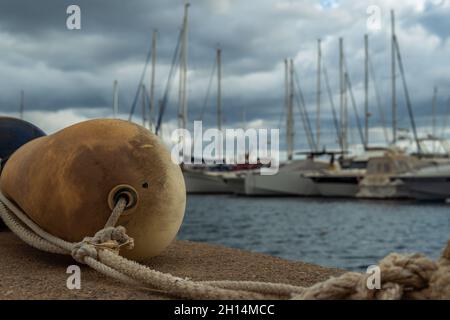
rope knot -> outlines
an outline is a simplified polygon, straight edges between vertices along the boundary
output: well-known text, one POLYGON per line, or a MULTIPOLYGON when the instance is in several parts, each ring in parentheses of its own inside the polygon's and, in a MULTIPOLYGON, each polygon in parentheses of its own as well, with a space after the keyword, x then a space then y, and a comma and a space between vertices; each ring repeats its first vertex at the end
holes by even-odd
POLYGON ((126 234, 126 230, 122 225, 117 227, 107 227, 99 231, 92 237, 86 237, 80 242, 75 244, 71 253, 72 257, 79 263, 85 263, 85 259, 87 256, 97 260, 98 258, 98 250, 109 250, 118 253, 123 246, 127 249, 132 249, 134 246, 134 240, 126 234))

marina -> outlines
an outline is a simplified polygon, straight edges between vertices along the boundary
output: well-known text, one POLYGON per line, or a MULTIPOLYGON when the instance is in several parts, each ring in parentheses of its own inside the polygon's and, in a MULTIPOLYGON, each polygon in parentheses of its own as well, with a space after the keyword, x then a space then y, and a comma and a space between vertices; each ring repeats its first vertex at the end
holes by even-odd
MULTIPOLYGON (((274 175, 262 176, 259 168, 230 173, 221 173, 221 171, 233 171, 233 168, 223 166, 223 154, 221 150, 218 159, 209 160, 210 165, 204 165, 192 171, 187 164, 183 168, 188 194, 237 194, 249 196, 281 196, 357 198, 382 199, 413 199, 419 201, 446 201, 450 194, 450 180, 446 179, 446 168, 450 163, 447 139, 436 136, 436 120, 434 114, 432 134, 424 137, 419 137, 406 79, 399 45, 395 29, 395 12, 390 10, 391 28, 392 132, 392 140, 389 141, 387 130, 377 91, 377 87, 370 59, 368 34, 364 35, 364 122, 360 118, 358 108, 352 89, 344 47, 343 38, 339 38, 339 52, 340 116, 338 120, 327 74, 322 67, 321 39, 318 40, 317 72, 316 127, 312 127, 310 118, 299 82, 293 59, 284 59, 284 98, 286 117, 286 137, 287 158, 274 175), (320 151, 320 126, 321 80, 322 70, 325 79, 340 151, 327 151, 325 146, 320 151), (373 81, 379 109, 385 132, 386 146, 373 147, 369 143, 369 77, 373 81), (396 75, 398 70, 400 74, 413 137, 406 137, 399 134, 396 121, 397 105, 396 75), (310 151, 300 152, 304 157, 293 159, 297 153, 294 149, 294 106, 299 109, 305 135, 310 151), (351 102, 357 129, 363 149, 362 153, 350 153, 348 142, 348 124, 349 118, 348 101, 351 102), (410 139, 413 148, 398 145, 404 139, 410 139), (328 162, 316 159, 325 155, 330 156, 328 162), (429 139, 432 143, 432 149, 428 150, 425 143, 429 139), (441 145, 440 152, 436 152, 436 144, 441 145)), ((217 49, 217 128, 220 132, 222 126, 221 49, 217 49)), ((180 72, 180 83, 184 81, 183 73, 187 67, 185 52, 181 51, 180 56, 184 64, 180 72)), ((432 105, 435 112, 437 91, 435 86, 432 105)), ((185 111, 186 100, 182 102, 182 120, 186 117, 185 111)), ((183 21, 186 30, 188 21, 187 9, 183 21)), ((180 37, 182 47, 186 46, 186 38, 180 37)), ((259 164, 247 158, 245 164, 259 164)), ((245 148, 246 155, 252 151, 245 148)), ((224 139, 221 135, 221 146, 224 139)), ((186 127, 184 121, 182 128, 186 127)))

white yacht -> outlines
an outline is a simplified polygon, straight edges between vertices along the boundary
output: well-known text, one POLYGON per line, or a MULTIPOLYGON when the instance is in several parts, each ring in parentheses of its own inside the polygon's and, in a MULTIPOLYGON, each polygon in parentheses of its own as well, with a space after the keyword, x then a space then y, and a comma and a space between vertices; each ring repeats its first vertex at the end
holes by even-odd
POLYGON ((358 184, 364 175, 365 169, 347 169, 343 170, 335 169, 309 174, 308 176, 315 184, 320 196, 325 197, 347 198, 351 197, 355 197, 358 192, 358 184))
POLYGON ((323 197, 337 197, 350 198, 355 197, 359 190, 359 182, 363 179, 369 159, 373 156, 379 154, 380 150, 374 149, 358 156, 348 157, 343 157, 331 168, 327 170, 323 170, 311 173, 307 176, 314 181, 319 192, 319 195, 323 197))
POLYGON ((366 172, 363 179, 359 182, 359 191, 356 197, 363 198, 373 198, 386 199, 395 198, 399 199, 404 198, 412 198, 411 194, 405 186, 402 180, 395 177, 408 172, 412 172, 413 170, 427 165, 425 162, 414 156, 411 156, 397 150, 389 150, 388 148, 383 156, 374 157, 369 159, 366 172))
POLYGON ((189 169, 183 168, 183 174, 184 178, 186 187, 186 192, 189 194, 221 194, 232 193, 233 191, 224 181, 222 178, 225 173, 221 172, 212 172, 207 170, 193 169, 189 169))
POLYGON ((275 175, 261 175, 259 171, 250 171, 245 175, 244 190, 246 195, 262 196, 266 195, 279 196, 318 196, 319 193, 315 185, 311 179, 306 176, 308 173, 323 169, 329 168, 330 166, 329 162, 314 160, 316 159, 308 158, 310 159, 294 160, 283 165, 275 175))
POLYGON ((396 179, 400 180, 403 184, 405 189, 409 192, 410 196, 417 200, 432 201, 443 201, 450 198, 450 163, 441 163, 437 162, 421 168, 396 176, 396 179))

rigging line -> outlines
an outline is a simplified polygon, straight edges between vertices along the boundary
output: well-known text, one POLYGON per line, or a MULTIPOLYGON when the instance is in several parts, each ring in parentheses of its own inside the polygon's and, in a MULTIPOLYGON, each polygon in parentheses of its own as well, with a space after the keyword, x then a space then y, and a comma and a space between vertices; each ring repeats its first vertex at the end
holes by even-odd
MULTIPOLYGON (((150 106, 151 102, 150 96, 148 90, 145 90, 146 102, 146 106, 148 109, 146 110, 150 110, 150 106)), ((153 111, 153 113, 149 113, 148 118, 149 116, 150 125, 153 126, 154 126, 154 112, 156 111, 153 111)), ((151 127, 150 128, 151 130, 151 127)))
POLYGON ((297 91, 298 96, 296 95, 297 104, 299 108, 307 137, 309 145, 311 150, 316 150, 317 152, 317 146, 315 145, 315 141, 312 132, 311 122, 310 122, 306 108, 306 106, 303 93, 301 89, 298 77, 296 70, 294 70, 294 81, 296 85, 297 91))
MULTIPOLYGON (((209 80, 207 91, 203 105, 201 111, 200 116, 198 119, 198 120, 203 121, 204 113, 206 109, 207 104, 209 99, 211 88, 216 69, 217 64, 217 60, 215 58, 214 61, 212 71, 209 80)), ((197 141, 199 133, 198 131, 194 136, 194 141, 197 141)))
POLYGON ((374 90, 378 110, 380 114, 380 118, 386 143, 389 144, 389 139, 386 122, 385 114, 382 107, 380 94, 378 85, 376 81, 376 77, 371 57, 369 55, 369 66, 370 70, 369 74, 370 74, 374 90))
POLYGON ((199 119, 201 121, 203 121, 204 112, 205 112, 209 98, 213 80, 216 70, 217 66, 217 62, 215 58, 211 74, 209 80, 207 91, 204 101, 201 111, 199 119))
POLYGON ((162 122, 162 120, 166 107, 170 91, 175 68, 177 64, 177 60, 180 47, 181 39, 183 35, 183 31, 181 28, 179 35, 177 43, 174 54, 172 60, 172 62, 167 81, 165 91, 160 105, 158 117, 155 131, 156 135, 158 135, 162 122))
POLYGON ((325 66, 324 65, 322 69, 323 71, 324 77, 326 85, 326 87, 332 111, 333 121, 337 136, 339 145, 341 145, 341 138, 337 115, 335 105, 333 99, 331 88, 329 82, 328 74, 327 70, 325 66))
POLYGON ((283 107, 282 109, 282 113, 281 111, 278 122, 278 126, 276 127, 281 128, 281 124, 285 115, 286 111, 285 109, 287 109, 283 107))
MULTIPOLYGON (((301 105, 298 94, 292 93, 296 100, 298 109, 299 109, 301 121, 302 121, 304 130, 306 135, 307 141, 308 144, 310 149, 312 150, 313 146, 308 131, 307 123, 306 125, 305 119, 301 105)), ((301 92, 300 95, 300 99, 304 98, 303 97, 301 92)), ((294 80, 295 82, 295 77, 294 80)), ((286 116, 288 116, 287 114, 286 116)))
POLYGON ((146 72, 152 53, 152 48, 151 45, 147 55, 143 71, 142 72, 136 93, 133 101, 128 119, 128 121, 131 121, 139 96, 141 88, 146 72))
POLYGON ((445 139, 446 131, 448 123, 448 118, 450 111, 450 98, 449 98, 447 103, 448 103, 445 115, 444 116, 443 126, 441 132, 442 130, 441 136, 444 140, 445 139))
POLYGON ((352 104, 355 115, 356 122, 359 134, 363 145, 365 141, 361 123, 354 96, 350 79, 350 78, 347 71, 345 76, 348 87, 350 94, 352 104))
POLYGON ((394 37, 394 43, 396 48, 398 63, 401 74, 404 91, 409 117, 410 117, 411 125, 418 152, 420 154, 422 154, 422 150, 421 145, 419 142, 413 111, 410 99, 409 92, 406 81, 404 71, 403 65, 401 57, 399 45, 396 37, 394 37))
POLYGON ((306 134, 307 140, 310 150, 313 150, 314 148, 313 143, 311 140, 311 136, 308 132, 308 126, 305 119, 305 116, 302 109, 298 94, 295 94, 295 99, 297 103, 296 104, 299 109, 300 113, 300 117, 302 121, 304 130, 306 134))
POLYGON ((306 102, 305 104, 304 96, 299 83, 298 75, 294 71, 296 87, 297 87, 297 94, 296 98, 297 102, 297 105, 300 111, 302 120, 305 128, 305 131, 309 140, 310 148, 312 150, 316 150, 317 148, 315 144, 315 142, 311 124, 306 107, 306 102))
POLYGON ((354 96, 351 83, 350 78, 348 71, 348 67, 346 57, 344 53, 343 61, 344 59, 345 75, 345 80, 348 86, 349 91, 354 112, 354 114, 356 122, 360 136, 362 144, 365 145, 365 141, 363 132, 361 122, 357 108, 356 102, 354 96))

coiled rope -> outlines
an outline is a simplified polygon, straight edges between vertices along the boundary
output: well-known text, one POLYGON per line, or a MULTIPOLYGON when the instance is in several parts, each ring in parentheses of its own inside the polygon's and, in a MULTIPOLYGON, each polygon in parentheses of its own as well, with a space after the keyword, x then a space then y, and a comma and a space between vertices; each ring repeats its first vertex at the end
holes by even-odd
POLYGON ((104 227, 93 236, 84 238, 81 242, 73 243, 65 241, 48 233, 31 220, 25 213, 0 192, 0 215, 4 222, 18 237, 31 246, 50 253, 71 255, 77 262, 85 264, 103 274, 132 286, 144 287, 159 290, 175 297, 189 299, 330 299, 450 299, 450 237, 440 260, 435 262, 420 254, 402 254, 392 253, 380 261, 381 289, 369 289, 367 282, 370 275, 353 272, 348 272, 338 277, 334 277, 307 288, 285 284, 248 281, 194 281, 154 270, 119 255, 120 249, 132 249, 134 245, 133 239, 128 236, 123 226, 115 226, 127 203, 123 197, 119 199, 104 227))

